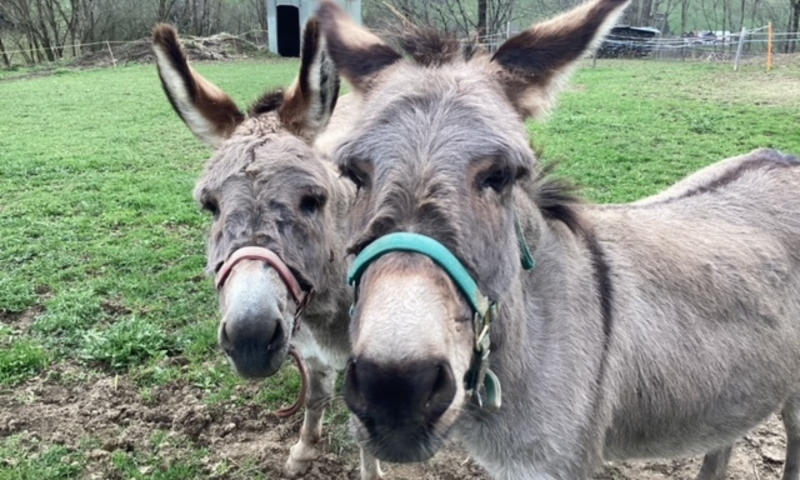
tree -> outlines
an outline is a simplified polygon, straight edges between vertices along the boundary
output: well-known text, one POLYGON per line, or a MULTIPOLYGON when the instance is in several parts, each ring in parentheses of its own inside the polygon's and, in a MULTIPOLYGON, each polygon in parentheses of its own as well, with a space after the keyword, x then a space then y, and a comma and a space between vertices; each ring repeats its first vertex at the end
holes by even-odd
POLYGON ((487 4, 488 0, 478 0, 478 9, 476 27, 477 25, 477 36, 480 37, 487 34, 486 26, 487 28, 487 4))
POLYGON ((784 49, 786 53, 794 52, 796 49, 798 37, 798 33, 800 30, 800 0, 790 0, 790 8, 791 12, 788 30, 790 34, 787 39, 784 49))
MULTIPOLYGON (((364 20, 367 24, 380 28, 386 28, 396 23, 397 14, 418 26, 435 28, 465 38, 497 34, 504 31, 509 21, 522 20, 521 10, 517 8, 522 2, 518 0, 384 0, 366 1, 364 20)), ((533 23, 529 16, 523 23, 533 23)))
POLYGON ((13 29, 15 25, 13 24, 0 7, 0 54, 7 69, 11 67, 10 59, 7 54, 6 50, 2 37, 4 32, 13 29))

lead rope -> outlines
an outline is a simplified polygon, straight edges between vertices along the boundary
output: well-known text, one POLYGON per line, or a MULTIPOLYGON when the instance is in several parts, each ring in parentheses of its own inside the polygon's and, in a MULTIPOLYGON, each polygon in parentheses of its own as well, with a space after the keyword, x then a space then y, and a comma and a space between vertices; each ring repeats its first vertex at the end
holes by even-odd
MULTIPOLYGON (((490 333, 490 327, 497 316, 497 304, 492 302, 484 317, 478 312, 474 313, 474 327, 476 338, 472 363, 467 374, 467 389, 475 398, 479 408, 490 412, 499 409, 502 405, 502 391, 500 382, 495 373, 489 368, 491 348, 490 333)), ((530 271, 535 267, 535 260, 524 237, 524 229, 515 210, 514 213, 514 224, 520 250, 521 263, 523 270, 530 271)))

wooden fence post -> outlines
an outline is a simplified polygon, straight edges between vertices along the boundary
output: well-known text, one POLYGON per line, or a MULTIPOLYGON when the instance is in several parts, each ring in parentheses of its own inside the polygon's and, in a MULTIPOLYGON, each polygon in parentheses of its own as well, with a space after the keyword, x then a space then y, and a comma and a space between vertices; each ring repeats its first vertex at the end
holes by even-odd
POLYGON ((768 27, 768 41, 767 64, 767 72, 771 71, 773 62, 773 39, 774 35, 772 22, 769 22, 768 27))

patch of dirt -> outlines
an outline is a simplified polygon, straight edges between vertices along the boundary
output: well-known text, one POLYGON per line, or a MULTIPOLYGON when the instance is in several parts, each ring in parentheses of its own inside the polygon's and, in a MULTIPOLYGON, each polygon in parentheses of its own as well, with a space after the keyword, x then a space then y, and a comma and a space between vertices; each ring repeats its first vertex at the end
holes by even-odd
MULTIPOLYGON (((181 42, 188 57, 191 62, 206 61, 217 61, 241 59, 257 55, 268 57, 274 55, 254 43, 226 33, 221 33, 208 37, 181 36, 181 42)), ((153 63, 155 59, 152 49, 152 39, 149 37, 121 44, 109 44, 93 52, 86 53, 68 66, 80 69, 86 68, 109 67, 131 63, 153 63)), ((29 73, 0 77, 0 82, 24 80, 53 75, 64 71, 64 67, 53 65, 29 73)))
MULTIPOLYGON (((203 390, 189 385, 173 385, 162 388, 145 397, 126 379, 107 376, 86 379, 79 366, 59 365, 48 376, 38 378, 12 390, 0 391, 0 438, 15 434, 40 445, 62 445, 78 449, 88 438, 97 440, 87 451, 88 466, 82 479, 123 479, 122 474, 111 460, 112 453, 119 450, 158 459, 164 469, 177 462, 188 460, 198 447, 205 447, 209 453, 202 459, 203 471, 201 478, 228 480, 249 477, 248 473, 258 471, 273 479, 286 479, 283 469, 289 447, 296 442, 302 417, 283 420, 260 406, 236 404, 235 399, 225 404, 209 406, 203 400, 203 390), (155 440, 158 432, 166 432, 159 441, 155 440), (225 463, 233 468, 220 469, 225 463)), ((728 480, 778 480, 785 448, 781 424, 774 417, 737 443, 728 480)), ((384 465, 387 480, 489 480, 479 467, 457 448, 450 448, 424 464, 384 465)), ((596 476, 595 480, 692 480, 699 469, 701 458, 674 461, 627 463, 607 467, 596 476)), ((332 438, 336 426, 326 425, 326 439, 321 456, 303 478, 308 480, 359 479, 358 454, 352 446, 344 446, 332 438)), ((246 385, 243 389, 257 389, 258 385, 246 385)))
POLYGON ((132 310, 127 307, 124 303, 119 300, 107 300, 102 303, 101 307, 104 312, 111 317, 115 318, 131 314, 132 310))
MULTIPOLYGON (((208 37, 181 36, 181 42, 188 57, 189 61, 215 61, 239 58, 259 52, 261 48, 253 43, 226 33, 221 33, 208 37)), ((77 65, 83 67, 103 67, 123 64, 131 62, 148 63, 154 62, 154 56, 152 50, 152 39, 148 37, 139 40, 117 45, 110 45, 84 55, 77 61, 77 65)))
POLYGON ((19 333, 27 333, 35 322, 37 316, 44 312, 45 308, 41 305, 35 305, 20 313, 12 312, 0 311, 0 323, 8 326, 19 333))

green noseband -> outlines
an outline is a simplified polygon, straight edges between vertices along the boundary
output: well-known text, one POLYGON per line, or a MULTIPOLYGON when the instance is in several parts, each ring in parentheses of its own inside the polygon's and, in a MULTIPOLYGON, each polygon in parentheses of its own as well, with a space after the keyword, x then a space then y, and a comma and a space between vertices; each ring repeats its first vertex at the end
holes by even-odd
MULTIPOLYGON (((361 277, 370 264, 385 254, 392 252, 410 252, 424 255, 429 258, 447 273, 468 301, 474 313, 473 322, 475 341, 473 356, 470 367, 465 377, 467 393, 476 397, 479 407, 494 410, 501 406, 501 389, 498 377, 489 369, 490 339, 490 327, 497 314, 496 304, 488 299, 480 290, 478 285, 458 258, 443 245, 432 238, 420 234, 405 232, 399 232, 386 235, 376 240, 369 245, 357 256, 348 273, 348 281, 356 290, 361 277)), ((521 225, 515 214, 515 229, 519 241, 523 268, 528 271, 534 267, 533 258, 523 237, 521 225)))
POLYGON ((348 281, 350 285, 356 286, 364 272, 371 263, 387 253, 400 251, 418 253, 428 257, 447 273, 465 296, 474 311, 480 315, 485 316, 490 306, 489 300, 480 291, 476 283, 463 265, 444 245, 429 237, 415 233, 399 232, 383 236, 371 243, 357 256, 348 273, 348 281))

